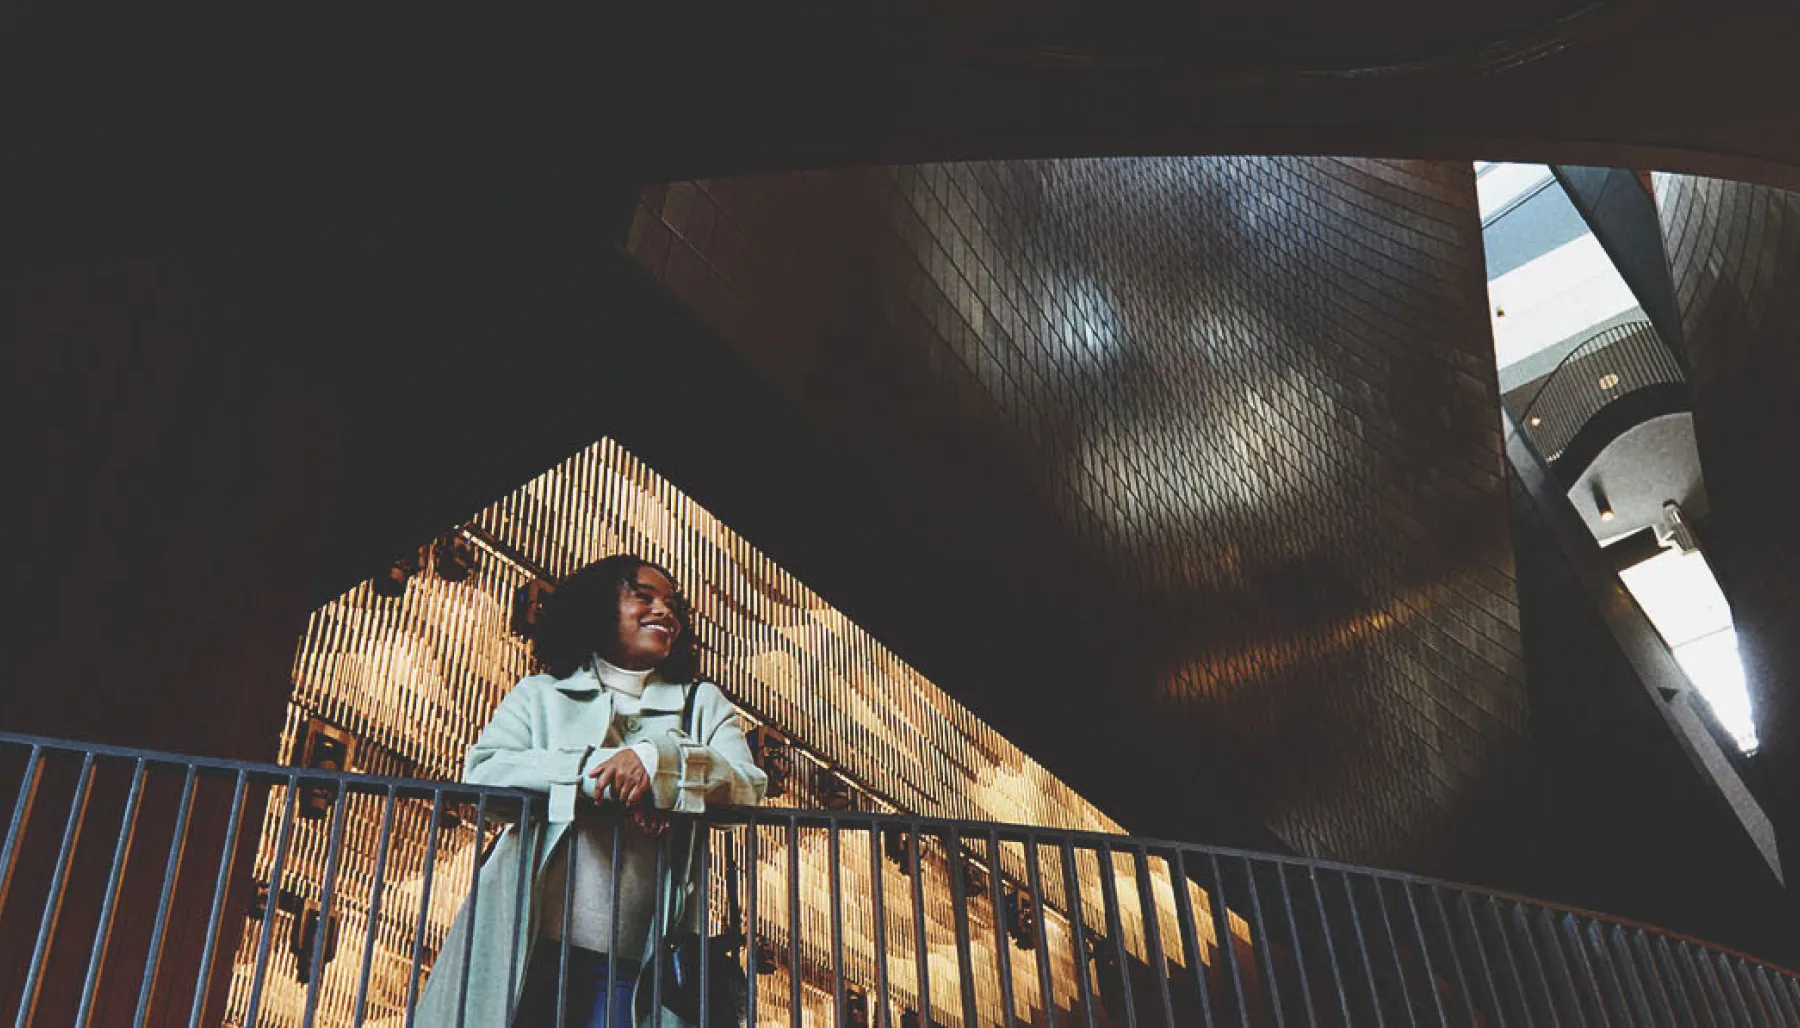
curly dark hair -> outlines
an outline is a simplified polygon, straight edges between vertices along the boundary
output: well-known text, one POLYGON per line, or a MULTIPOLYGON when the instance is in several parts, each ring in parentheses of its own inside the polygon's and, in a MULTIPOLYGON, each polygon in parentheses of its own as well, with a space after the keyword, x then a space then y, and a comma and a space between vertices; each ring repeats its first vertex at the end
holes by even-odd
MULTIPOLYGON (((533 634, 535 657, 548 673, 564 679, 590 663, 593 655, 608 656, 615 640, 621 592, 635 582, 638 570, 649 566, 675 584, 675 577, 661 566, 632 554, 616 554, 591 563, 562 578, 546 600, 533 634)), ((698 676, 698 650, 688 604, 677 585, 673 612, 681 627, 670 654, 656 670, 661 680, 678 683, 694 682, 698 676)))

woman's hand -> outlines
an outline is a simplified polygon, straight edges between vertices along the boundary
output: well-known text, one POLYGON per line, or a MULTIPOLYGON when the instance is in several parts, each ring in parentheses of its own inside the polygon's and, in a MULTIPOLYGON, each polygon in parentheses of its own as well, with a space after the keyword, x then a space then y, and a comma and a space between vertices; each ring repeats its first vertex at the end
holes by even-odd
POLYGON ((608 802, 606 791, 611 786, 612 799, 627 807, 634 806, 646 795, 650 785, 650 779, 642 760, 631 748, 623 748, 588 773, 589 777, 594 779, 594 793, 596 805, 608 802))

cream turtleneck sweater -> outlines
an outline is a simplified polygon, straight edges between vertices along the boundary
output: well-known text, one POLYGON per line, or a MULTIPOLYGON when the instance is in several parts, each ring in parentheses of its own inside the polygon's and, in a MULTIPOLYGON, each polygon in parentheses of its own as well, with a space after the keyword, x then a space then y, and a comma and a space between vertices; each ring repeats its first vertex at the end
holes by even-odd
POLYGON ((648 740, 621 738, 619 724, 640 711, 645 684, 651 672, 626 670, 595 656, 593 667, 601 683, 613 694, 615 721, 582 772, 581 790, 587 802, 578 803, 575 824, 567 845, 546 864, 539 892, 540 938, 562 940, 569 853, 574 853, 574 878, 568 940, 573 945, 601 953, 610 953, 613 943, 613 877, 612 852, 615 828, 620 835, 620 917, 617 956, 623 965, 634 967, 641 962, 651 926, 656 897, 655 864, 656 840, 645 834, 614 804, 592 804, 595 782, 585 774, 611 755, 608 751, 627 747, 636 753, 650 776, 657 774, 658 752, 648 740))

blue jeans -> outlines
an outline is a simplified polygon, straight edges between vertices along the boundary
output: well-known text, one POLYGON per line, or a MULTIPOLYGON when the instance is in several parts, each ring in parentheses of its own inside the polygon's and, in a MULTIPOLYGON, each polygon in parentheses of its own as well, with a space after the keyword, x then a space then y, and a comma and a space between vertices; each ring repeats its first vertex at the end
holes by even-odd
MULTIPOLYGON (((606 955, 571 945, 568 949, 568 976, 564 994, 564 1028, 631 1028, 633 994, 638 968, 620 966, 610 1005, 605 1001, 609 961, 606 955)), ((558 940, 540 939, 533 950, 512 1028, 557 1028, 556 1001, 563 945, 558 940)))

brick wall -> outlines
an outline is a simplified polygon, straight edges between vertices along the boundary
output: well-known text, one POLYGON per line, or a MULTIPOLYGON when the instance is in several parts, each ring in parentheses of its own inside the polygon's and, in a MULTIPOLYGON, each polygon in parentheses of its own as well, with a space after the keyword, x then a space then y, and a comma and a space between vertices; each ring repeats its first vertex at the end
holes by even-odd
POLYGON ((1694 401, 1695 430, 1707 485, 1710 513, 1703 541, 1731 605, 1762 748, 1756 762, 1773 791, 1764 802, 1782 835, 1784 854, 1800 848, 1800 790, 1792 785, 1800 768, 1800 696, 1792 685, 1800 671, 1800 647, 1793 628, 1800 617, 1800 555, 1791 541, 1793 487, 1784 457, 1800 444, 1800 405, 1793 400, 1800 385, 1800 352, 1793 343, 1800 326, 1800 194, 1738 182, 1658 174, 1654 183, 1684 332, 1694 401))
POLYGON ((922 668, 1004 730, 1038 742, 1050 765, 1134 829, 1278 843, 1309 854, 1473 875, 1506 861, 1497 850, 1519 825, 1526 714, 1496 397, 1472 176, 1466 165, 1364 160, 1206 158, 1004 163, 866 169, 667 184, 641 195, 628 250, 804 416, 840 466, 883 496, 894 549, 941 571, 942 594, 909 625, 869 625, 883 637, 979 632, 1014 658, 1014 673, 999 680, 925 658, 922 668))

